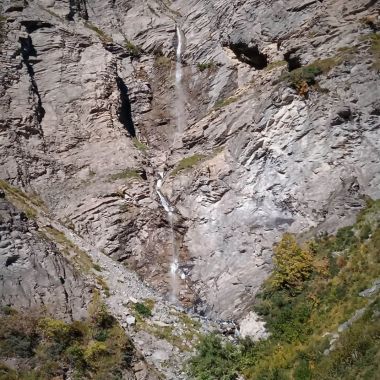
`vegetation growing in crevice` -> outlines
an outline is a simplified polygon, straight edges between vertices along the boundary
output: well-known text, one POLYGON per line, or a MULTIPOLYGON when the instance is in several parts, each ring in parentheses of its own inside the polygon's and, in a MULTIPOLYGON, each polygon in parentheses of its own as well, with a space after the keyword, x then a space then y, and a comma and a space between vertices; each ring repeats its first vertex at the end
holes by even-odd
POLYGON ((110 175, 109 178, 109 180, 113 181, 121 179, 127 180, 130 179, 141 179, 141 176, 138 170, 134 169, 126 169, 118 173, 110 175))
POLYGON ((127 39, 125 39, 124 44, 124 48, 127 50, 131 57, 135 58, 139 58, 142 54, 142 49, 127 39))
POLYGON ((239 100, 239 96, 232 96, 230 97, 225 99, 221 99, 216 102, 214 106, 214 110, 215 108, 216 110, 227 106, 239 100))
POLYGON ((51 226, 45 226, 41 228, 40 227, 39 232, 42 237, 56 244, 63 255, 70 261, 74 264, 77 269, 84 273, 89 273, 93 269, 94 265, 90 256, 76 245, 72 241, 68 239, 64 233, 58 230, 51 226))
POLYGON ((328 73, 330 70, 344 62, 344 61, 352 58, 357 53, 358 49, 357 47, 344 47, 339 49, 336 55, 332 57, 323 59, 319 59, 307 65, 298 68, 283 74, 280 79, 288 82, 291 87, 295 88, 300 95, 307 96, 311 85, 317 85, 317 78, 319 75, 328 73))
POLYGON ((197 65, 197 69, 201 72, 205 71, 206 70, 212 70, 216 68, 217 66, 215 62, 211 61, 207 62, 199 63, 197 65))
POLYGON ((205 156, 200 154, 196 154, 191 156, 183 158, 176 166, 171 173, 172 177, 176 175, 180 172, 187 169, 191 169, 192 168, 203 160, 204 160, 205 156))
POLYGON ((111 43, 113 42, 112 37, 107 34, 101 29, 89 21, 85 21, 84 26, 89 29, 95 32, 98 36, 100 40, 104 43, 111 43))
POLYGON ((130 369, 134 354, 134 347, 117 321, 108 312, 105 306, 100 300, 99 295, 95 294, 92 302, 89 307, 89 316, 86 320, 69 323, 55 319, 41 312, 20 312, 6 308, 0 314, 0 357, 7 358, 24 359, 22 369, 17 370, 7 367, 4 363, 0 363, 0 379, 15 380, 66 378, 70 371, 72 379, 121 379, 125 371, 130 369))
POLYGON ((3 180, 0 180, 0 187, 5 193, 8 200, 17 208, 25 213, 28 218, 35 219, 37 215, 39 209, 46 211, 47 209, 44 203, 40 197, 35 193, 26 193, 22 191, 16 187, 12 186, 7 182, 3 180))
POLYGON ((132 140, 135 147, 137 149, 143 153, 146 153, 148 149, 148 146, 139 140, 135 137, 132 140))
POLYGON ((267 71, 269 71, 279 67, 285 67, 287 63, 285 60, 280 60, 278 61, 274 61, 268 64, 264 70, 267 71))
POLYGON ((362 38, 363 41, 365 41, 369 42, 370 46, 370 52, 372 55, 374 59, 374 61, 372 65, 372 68, 378 71, 380 71, 380 34, 374 33, 370 33, 372 34, 367 35, 362 38))
POLYGON ((368 201, 367 208, 358 215, 357 221, 353 226, 340 229, 335 236, 322 235, 300 246, 292 235, 285 235, 275 250, 275 269, 259 295, 254 308, 266 322, 270 337, 266 340, 255 342, 246 339, 233 346, 224 343, 213 336, 206 336, 198 347, 198 353, 189 363, 189 371, 193 379, 237 379, 238 374, 243 374, 245 379, 265 380, 286 379, 307 380, 305 379, 340 380, 375 379, 380 370, 380 322, 378 316, 380 312, 380 295, 375 292, 365 297, 359 293, 369 288, 380 278, 380 201, 368 201), (338 331, 338 327, 351 318, 357 310, 365 308, 364 315, 352 323, 351 327, 338 331), (335 333, 337 338, 333 345, 331 340, 335 333), (283 270, 288 261, 288 269, 283 270))

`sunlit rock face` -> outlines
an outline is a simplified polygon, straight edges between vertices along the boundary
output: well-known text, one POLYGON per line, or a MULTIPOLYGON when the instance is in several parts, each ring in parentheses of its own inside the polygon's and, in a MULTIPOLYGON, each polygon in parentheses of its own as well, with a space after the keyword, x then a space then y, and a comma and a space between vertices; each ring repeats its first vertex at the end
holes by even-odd
POLYGON ((170 295, 173 243, 178 248, 178 301, 210 316, 226 319, 237 319, 247 314, 257 291, 271 269, 272 244, 286 231, 308 234, 334 230, 351 222, 367 197, 380 197, 379 153, 380 97, 378 53, 372 48, 370 35, 378 30, 378 3, 371 1, 274 1, 176 0, 169 6, 157 1, 34 1, 26 4, 4 1, 0 68, 0 176, 14 185, 39 195, 53 216, 103 252, 137 272, 149 284, 165 296, 170 295), (178 41, 178 28, 182 31, 183 47, 180 58, 182 70, 183 107, 178 124, 178 94, 175 77, 178 41), (316 63, 322 59, 322 71, 306 82, 294 83, 295 70, 316 63), (156 191, 158 173, 165 173, 161 191, 173 208, 173 229, 156 191))

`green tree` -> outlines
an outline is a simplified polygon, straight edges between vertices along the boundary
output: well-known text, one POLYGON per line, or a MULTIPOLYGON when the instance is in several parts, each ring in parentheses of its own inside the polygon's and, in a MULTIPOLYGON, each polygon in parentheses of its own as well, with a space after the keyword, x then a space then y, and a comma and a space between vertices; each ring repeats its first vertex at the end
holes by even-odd
POLYGON ((300 247, 297 243, 295 237, 291 234, 287 233, 283 235, 281 240, 274 250, 274 271, 272 277, 271 284, 274 288, 279 289, 281 288, 293 290, 300 290, 304 281, 309 278, 313 268, 313 260, 309 251, 300 247))

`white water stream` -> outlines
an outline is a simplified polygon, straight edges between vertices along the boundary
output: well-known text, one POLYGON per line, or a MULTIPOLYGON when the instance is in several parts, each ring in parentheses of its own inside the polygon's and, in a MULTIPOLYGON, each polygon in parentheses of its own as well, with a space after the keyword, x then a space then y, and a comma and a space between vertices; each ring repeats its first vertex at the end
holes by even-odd
POLYGON ((177 301, 178 293, 178 279, 177 275, 178 267, 178 252, 174 228, 174 209, 166 198, 163 194, 161 190, 164 178, 164 173, 160 172, 159 177, 156 183, 156 191, 159 197, 160 202, 167 214, 171 232, 171 240, 172 254, 170 268, 170 283, 171 287, 170 294, 170 301, 174 303, 177 301))
POLYGON ((185 38, 183 33, 177 25, 176 30, 177 41, 176 56, 176 61, 175 84, 175 107, 176 129, 174 136, 174 140, 173 145, 175 146, 177 142, 177 139, 182 138, 183 133, 185 129, 186 123, 185 107, 186 99, 184 90, 183 85, 183 77, 182 56, 185 46, 185 38))
MULTIPOLYGON (((175 146, 180 137, 181 139, 186 125, 185 106, 185 95, 182 83, 183 79, 182 56, 185 45, 185 41, 184 34, 177 25, 176 30, 177 41, 176 56, 175 89, 175 107, 176 129, 174 136, 173 146, 175 146)), ((161 189, 164 179, 164 173, 158 173, 159 177, 156 183, 156 191, 159 197, 162 206, 166 212, 171 231, 172 258, 171 259, 170 270, 171 286, 170 299, 172 302, 176 302, 178 297, 178 277, 185 278, 185 274, 179 272, 179 260, 174 227, 174 208, 162 192, 161 189)))

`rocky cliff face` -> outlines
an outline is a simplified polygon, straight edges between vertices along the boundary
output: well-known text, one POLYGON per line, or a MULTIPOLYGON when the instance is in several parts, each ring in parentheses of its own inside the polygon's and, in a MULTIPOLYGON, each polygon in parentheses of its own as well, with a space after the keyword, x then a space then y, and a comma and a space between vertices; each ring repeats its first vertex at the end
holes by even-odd
POLYGON ((271 245, 286 231, 308 234, 334 230, 351 222, 367 197, 380 198, 379 149, 380 106, 379 65, 379 3, 373 0, 343 1, 254 1, 195 0, 157 1, 44 0, 14 1, 4 0, 2 5, 0 93, 1 178, 31 194, 38 194, 52 218, 69 228, 98 250, 134 270, 151 286, 166 296, 171 288, 170 271, 174 241, 179 253, 179 300, 186 306, 197 305, 198 310, 216 318, 239 319, 245 315, 259 287, 271 269, 271 245), (180 132, 176 125, 175 54, 177 43, 176 25, 187 40, 182 54, 185 128, 180 132), (160 171, 165 173, 162 191, 174 209, 173 230, 155 189, 160 171))

